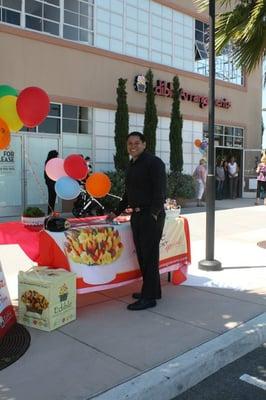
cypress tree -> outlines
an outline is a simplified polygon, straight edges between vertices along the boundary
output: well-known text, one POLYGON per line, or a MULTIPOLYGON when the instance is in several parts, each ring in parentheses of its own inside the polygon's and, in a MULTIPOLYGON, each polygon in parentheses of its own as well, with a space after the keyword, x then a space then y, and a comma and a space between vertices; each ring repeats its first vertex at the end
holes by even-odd
POLYGON ((183 158, 182 135, 182 131, 183 121, 182 116, 180 112, 180 87, 178 75, 173 78, 173 99, 171 117, 169 137, 170 147, 170 172, 176 172, 181 173, 183 169, 183 158))
POLYGON ((153 85, 153 74, 150 68, 146 74, 146 81, 147 87, 146 102, 145 111, 144 124, 144 128, 143 132, 145 137, 147 149, 153 154, 155 154, 156 144, 156 131, 158 120, 157 115, 157 111, 155 103, 155 95, 153 85))
POLYGON ((128 164, 129 156, 128 158, 127 148, 126 144, 129 131, 129 118, 128 111, 127 98, 126 85, 127 79, 119 78, 118 82, 117 93, 117 108, 115 116, 115 137, 114 137, 116 149, 116 153, 114 156, 114 160, 115 168, 118 172, 120 170, 124 171, 128 164))

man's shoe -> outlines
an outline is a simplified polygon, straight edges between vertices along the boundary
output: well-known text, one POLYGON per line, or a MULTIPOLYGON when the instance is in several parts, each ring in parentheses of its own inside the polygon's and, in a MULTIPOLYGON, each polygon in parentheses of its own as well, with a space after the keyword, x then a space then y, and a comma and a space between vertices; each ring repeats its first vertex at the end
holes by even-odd
MULTIPOLYGON (((135 292, 132 294, 132 298, 137 300, 141 299, 142 295, 141 297, 141 292, 135 292)), ((161 299, 161 295, 159 296, 157 296, 156 299, 161 299)))
POLYGON ((151 308, 156 306, 156 300, 152 299, 144 299, 142 298, 137 301, 133 303, 128 305, 127 308, 129 310, 133 310, 135 311, 140 310, 144 310, 148 308, 151 308))

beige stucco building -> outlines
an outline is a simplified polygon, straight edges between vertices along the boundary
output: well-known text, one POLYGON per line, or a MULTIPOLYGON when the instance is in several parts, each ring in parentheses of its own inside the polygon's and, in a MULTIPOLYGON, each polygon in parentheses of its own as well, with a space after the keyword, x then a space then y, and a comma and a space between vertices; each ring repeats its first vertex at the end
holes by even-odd
MULTIPOLYGON (((195 139, 203 140, 207 135, 208 106, 204 106, 208 92, 208 61, 207 57, 208 25, 207 15, 198 13, 192 1, 148 0, 39 0, 34 2, 9 0, 8 6, 1 5, 0 40, 1 62, 1 84, 8 84, 20 90, 29 86, 41 86, 48 94, 51 101, 51 110, 46 122, 34 130, 24 130, 13 134, 9 154, 0 151, 0 216, 19 215, 24 205, 45 205, 48 200, 43 178, 43 164, 49 150, 57 148, 62 158, 71 153, 80 153, 91 156, 94 170, 113 170, 114 140, 114 121, 116 106, 116 89, 119 77, 127 78, 128 103, 130 115, 130 130, 143 128, 145 93, 136 90, 136 76, 144 75, 150 67, 154 75, 154 84, 157 88, 156 102, 158 115, 157 144, 156 151, 169 167, 169 128, 172 99, 164 95, 163 85, 171 83, 174 75, 178 75, 183 92, 181 99, 181 111, 183 115, 183 137, 184 173, 191 173, 202 156, 194 144, 195 139), (11 169, 4 168, 9 163, 11 169)), ((215 133, 216 154, 224 157, 235 156, 239 164, 241 172, 239 195, 246 195, 254 191, 254 169, 261 145, 261 68, 246 77, 234 66, 229 49, 216 60, 217 78, 216 82, 215 133)))

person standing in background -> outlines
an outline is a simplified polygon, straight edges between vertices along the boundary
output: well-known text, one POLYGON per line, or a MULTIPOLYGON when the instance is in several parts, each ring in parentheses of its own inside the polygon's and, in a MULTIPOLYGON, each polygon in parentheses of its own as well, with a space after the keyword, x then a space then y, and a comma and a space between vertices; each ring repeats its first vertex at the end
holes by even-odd
POLYGON ((92 173, 92 169, 94 169, 92 167, 91 160, 89 156, 87 156, 86 155, 85 160, 87 164, 88 169, 88 173, 92 173))
POLYGON ((266 156, 265 152, 264 152, 260 162, 257 167, 256 171, 257 175, 257 189, 255 205, 259 205, 261 194, 262 191, 264 195, 264 205, 266 205, 266 197, 265 199, 266 193, 266 156))
POLYGON ((202 203, 202 199, 206 188, 206 182, 207 176, 206 163, 205 159, 200 159, 199 164, 194 171, 193 176, 195 178, 196 182, 196 192, 197 206, 200 207, 205 205, 202 203))
POLYGON ((228 165, 227 166, 229 181, 229 195, 231 199, 236 199, 237 195, 238 176, 239 168, 236 162, 234 157, 232 156, 229 161, 228 165))
POLYGON ((225 174, 225 177, 223 189, 223 193, 224 199, 230 198, 229 197, 229 185, 228 168, 228 162, 225 158, 223 161, 223 166, 225 174))
MULTIPOLYGON (((44 168, 44 176, 45 182, 47 186, 48 192, 48 208, 47 213, 48 215, 54 212, 54 210, 56 199, 55 185, 55 181, 48 177, 44 168)), ((58 151, 56 150, 50 150, 48 154, 45 163, 45 167, 47 163, 47 162, 52 159, 58 157, 58 151)))
POLYGON ((225 176, 225 172, 222 159, 218 158, 217 160, 216 169, 216 199, 218 200, 222 200, 224 197, 224 188, 225 176))

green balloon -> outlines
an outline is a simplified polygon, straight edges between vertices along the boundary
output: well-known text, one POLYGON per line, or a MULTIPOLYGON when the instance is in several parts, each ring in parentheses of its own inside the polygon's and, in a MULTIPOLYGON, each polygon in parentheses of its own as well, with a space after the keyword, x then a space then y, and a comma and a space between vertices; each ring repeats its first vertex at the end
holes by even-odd
POLYGON ((10 95, 13 96, 18 96, 18 91, 14 88, 8 85, 0 85, 0 98, 4 96, 10 95))

